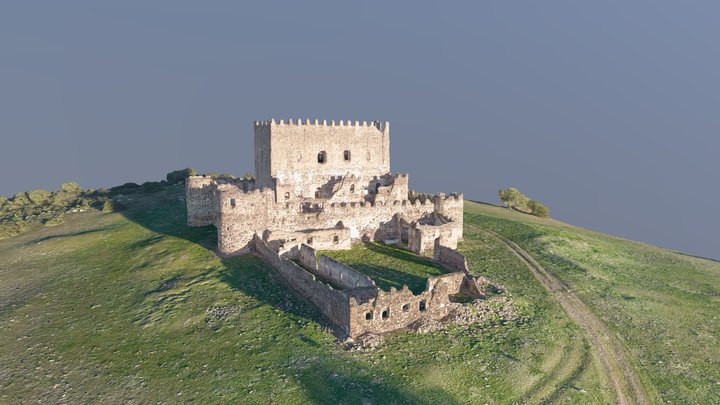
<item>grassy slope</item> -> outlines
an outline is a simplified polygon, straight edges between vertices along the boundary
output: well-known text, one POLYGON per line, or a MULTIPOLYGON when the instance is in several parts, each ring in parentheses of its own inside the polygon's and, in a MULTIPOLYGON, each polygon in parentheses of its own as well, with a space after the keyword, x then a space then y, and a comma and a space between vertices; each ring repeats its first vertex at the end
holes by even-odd
POLYGON ((471 265, 503 283, 513 293, 526 321, 518 325, 497 323, 424 335, 398 333, 389 338, 379 351, 346 353, 326 330, 317 312, 280 286, 270 277, 266 265, 251 256, 221 261, 211 251, 215 238, 213 228, 186 228, 181 187, 173 187, 157 194, 128 202, 129 210, 121 214, 90 212, 70 216, 64 225, 36 228, 20 236, 0 241, 0 370, 0 403, 55 402, 61 398, 74 402, 176 402, 181 401, 266 403, 270 398, 278 402, 356 403, 366 399, 372 403, 507 403, 548 398, 587 402, 604 402, 608 395, 580 334, 511 253, 480 234, 469 234, 465 246, 471 265))
POLYGON ((425 290, 428 277, 443 275, 447 272, 440 266, 425 258, 420 257, 405 250, 389 245, 377 243, 356 244, 351 250, 329 251, 321 251, 317 254, 326 255, 350 266, 373 279, 378 287, 386 291, 393 287, 399 290, 406 284, 413 293, 418 294, 425 290))
POLYGON ((620 338, 634 359, 636 369, 642 377, 652 398, 674 403, 720 403, 720 263, 672 252, 645 244, 625 240, 571 226, 555 221, 536 218, 491 206, 470 203, 466 205, 466 221, 492 229, 517 243, 534 255, 542 264, 569 285, 620 338))
MULTIPOLYGON (((176 402, 196 399, 201 403, 237 401, 254 403, 279 402, 356 403, 366 399, 373 403, 493 403, 536 402, 541 400, 604 403, 610 396, 581 334, 515 257, 496 241, 469 227, 463 247, 473 271, 482 272, 508 288, 526 321, 516 325, 498 323, 424 335, 398 333, 391 336, 379 351, 345 353, 326 330, 317 312, 275 282, 262 262, 249 256, 222 261, 212 254, 214 228, 186 228, 182 188, 173 186, 160 193, 128 202, 129 210, 121 214, 89 212, 69 216, 66 223, 53 227, 40 227, 0 243, 0 403, 55 402, 61 398, 74 402, 176 402)), ((642 288, 654 300, 628 290, 614 299, 607 286, 634 284, 607 280, 612 277, 624 280, 628 275, 599 266, 591 271, 603 276, 583 282, 586 272, 559 269, 595 307, 606 301, 616 304, 609 320, 629 316, 647 331, 649 323, 656 322, 656 336, 672 336, 671 346, 652 336, 628 336, 626 342, 652 381, 662 381, 664 372, 692 373, 672 395, 687 398, 709 398, 716 374, 717 347, 706 346, 717 339, 717 320, 703 325, 694 319, 717 308, 717 282, 715 277, 700 282, 701 271, 717 277, 717 264, 658 251, 683 263, 692 263, 692 283, 663 276, 647 277, 649 286, 666 285, 665 289, 642 288), (705 363, 705 375, 702 379, 698 370, 675 368, 703 356, 716 363, 705 363), (664 366, 649 362, 642 354, 645 349, 634 340, 665 351, 649 361, 665 359, 664 366), (668 319, 678 303, 685 304, 689 304, 680 320, 668 319), (691 340, 683 342, 676 327, 688 322, 691 340), (630 311, 636 305, 654 314, 640 318, 630 311), (712 350, 690 352, 693 344, 712 350), (700 394, 687 391, 694 383, 700 394)), ((609 246, 656 250, 573 228, 503 218, 504 213, 468 205, 467 222, 485 224, 525 243, 516 225, 567 233, 568 239, 583 238, 609 246)), ((532 247, 532 253, 542 253, 548 246, 532 247)), ((541 258, 550 269, 556 264, 541 258)))

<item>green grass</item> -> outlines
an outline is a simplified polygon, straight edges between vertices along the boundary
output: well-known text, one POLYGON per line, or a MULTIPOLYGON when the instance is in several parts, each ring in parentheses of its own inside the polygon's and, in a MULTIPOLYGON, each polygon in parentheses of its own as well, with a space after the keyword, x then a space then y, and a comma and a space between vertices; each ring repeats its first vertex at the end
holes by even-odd
POLYGON ((555 221, 536 218, 487 205, 466 203, 465 222, 492 229, 522 246, 540 261, 550 271, 571 287, 616 334, 634 360, 634 364, 652 398, 670 403, 720 403, 720 263, 677 253, 640 243, 621 239, 571 226, 555 221))
POLYGON ((441 275, 447 273, 445 269, 426 258, 418 256, 406 250, 379 242, 371 242, 353 246, 351 250, 329 251, 320 251, 317 255, 326 255, 339 261, 355 269, 373 279, 378 287, 386 291, 392 288, 400 290, 404 284, 416 295, 425 290, 428 277, 441 275))
MULTIPOLYGON (((477 232, 469 232, 462 246, 472 270, 505 285, 522 315, 518 322, 492 322, 422 335, 403 332, 392 334, 378 351, 344 352, 315 310, 280 285, 265 264, 251 256, 222 260, 211 252, 216 242, 215 229, 186 227, 182 186, 169 186, 154 194, 141 194, 122 202, 128 208, 121 213, 88 212, 68 215, 66 223, 51 227, 34 227, 25 233, 0 242, 0 403, 56 402, 87 403, 99 402, 168 403, 188 402, 209 403, 534 403, 540 402, 605 403, 612 398, 581 333, 516 258, 495 241, 477 232)), ((469 214, 471 221, 484 222, 482 214, 469 214)))

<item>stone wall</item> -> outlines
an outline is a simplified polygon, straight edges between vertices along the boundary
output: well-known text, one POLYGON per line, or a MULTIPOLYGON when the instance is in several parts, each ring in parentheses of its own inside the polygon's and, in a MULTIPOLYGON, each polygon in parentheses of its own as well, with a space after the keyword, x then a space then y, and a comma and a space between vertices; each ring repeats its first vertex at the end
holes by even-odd
POLYGON ((266 230, 263 235, 263 239, 273 248, 280 248, 281 244, 296 242, 307 244, 318 250, 346 250, 352 248, 352 242, 349 229, 344 227, 336 227, 332 228, 324 229, 310 229, 298 231, 274 230, 276 231, 266 230))
POLYGON ((334 284, 346 289, 365 287, 374 287, 375 285, 374 281, 365 275, 323 254, 318 261, 317 274, 332 282, 334 284))
POLYGON ((350 297, 350 336, 355 337, 369 332, 376 333, 382 333, 405 328, 422 317, 427 317, 438 320, 447 316, 454 307, 450 300, 451 296, 459 292, 465 276, 461 273, 453 273, 428 279, 428 286, 421 294, 415 295, 405 286, 400 290, 391 289, 388 293, 377 288, 373 294, 368 294, 367 289, 345 291, 350 297))
POLYGON ((186 180, 187 223, 191 226, 203 226, 213 224, 215 217, 214 190, 215 184, 214 180, 208 177, 198 176, 190 176, 186 180))
POLYGON ((389 123, 347 121, 332 122, 313 120, 298 120, 278 121, 255 121, 255 157, 258 186, 271 187, 273 177, 280 183, 293 183, 306 188, 301 191, 304 196, 312 196, 318 184, 325 183, 330 177, 354 174, 358 176, 381 176, 390 171, 389 150, 389 123), (323 153, 322 163, 317 157, 323 153))
POLYGON ((299 245, 298 251, 297 258, 303 266, 309 269, 317 269, 317 261, 316 250, 309 246, 303 243, 299 245))
POLYGON ((440 244, 436 244, 435 249, 435 260, 446 268, 452 271, 461 272, 469 275, 470 274, 465 256, 457 251, 448 247, 444 246, 440 244))
POLYGON ((327 318, 347 333, 349 333, 349 302, 347 296, 340 291, 334 289, 330 286, 317 280, 315 276, 292 261, 282 257, 276 252, 269 248, 261 238, 255 235, 252 241, 252 250, 267 263, 275 269, 287 286, 318 307, 327 318))

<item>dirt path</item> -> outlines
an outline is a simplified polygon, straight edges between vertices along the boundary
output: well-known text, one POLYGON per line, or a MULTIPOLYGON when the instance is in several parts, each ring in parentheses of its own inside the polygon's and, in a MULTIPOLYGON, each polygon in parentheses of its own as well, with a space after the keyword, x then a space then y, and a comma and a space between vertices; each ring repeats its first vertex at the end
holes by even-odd
POLYGON ((591 311, 589 307, 574 294, 569 287, 542 266, 527 252, 514 242, 493 231, 469 224, 465 224, 489 234, 503 242, 528 268, 537 280, 545 286, 558 301, 573 321, 577 323, 584 331, 601 361, 603 370, 615 393, 619 404, 644 404, 648 403, 639 379, 629 362, 622 348, 602 321, 591 311))

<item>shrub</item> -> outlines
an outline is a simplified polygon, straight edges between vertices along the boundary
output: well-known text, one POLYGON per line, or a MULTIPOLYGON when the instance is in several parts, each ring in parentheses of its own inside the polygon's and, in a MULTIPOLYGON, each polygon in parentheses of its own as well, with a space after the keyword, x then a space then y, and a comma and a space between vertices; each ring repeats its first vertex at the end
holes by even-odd
POLYGON ((103 213, 104 212, 117 212, 121 211, 126 207, 120 203, 109 199, 104 201, 102 208, 103 213))
POLYGON ((82 187, 77 183, 73 182, 68 182, 60 185, 59 190, 63 192, 79 194, 83 191, 82 187))
POLYGON ((189 167, 184 169, 180 170, 173 171, 167 174, 166 177, 167 182, 171 184, 175 184, 179 183, 183 181, 190 176, 194 176, 197 174, 195 169, 189 167))
POLYGON ((151 182, 146 182, 141 185, 140 187, 143 193, 150 193, 158 191, 162 189, 162 184, 159 182, 155 182, 149 181, 151 182))
POLYGON ((21 206, 31 204, 30 200, 25 192, 17 192, 11 199, 13 205, 17 206, 21 206))
POLYGON ((42 204, 46 202, 50 199, 51 195, 49 191, 41 189, 30 191, 26 193, 29 200, 34 204, 42 204))
POLYGON ((530 214, 540 217, 544 217, 545 218, 549 217, 549 208, 544 205, 536 200, 528 200, 528 207, 530 211, 530 214))
POLYGON ((130 182, 126 183, 122 184, 124 185, 117 186, 110 188, 110 193, 112 194, 131 193, 137 191, 140 187, 138 184, 130 182))
POLYGON ((253 173, 247 172, 240 178, 243 180, 249 181, 251 180, 255 180, 255 177, 253 173))
POLYGON ((500 189, 498 193, 500 199, 507 208, 521 211, 525 212, 529 209, 527 205, 529 200, 528 197, 521 193, 518 189, 514 188, 500 189))
POLYGON ((226 174, 216 173, 212 172, 214 173, 210 173, 204 174, 205 177, 209 177, 216 180, 233 180, 237 178, 237 177, 230 174, 226 174))
POLYGON ((8 201, 7 197, 1 196, 0 197, 0 208, 8 201))

